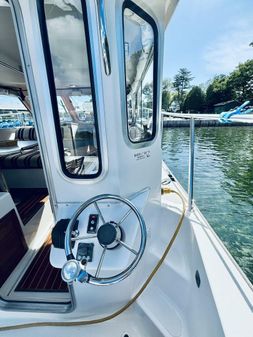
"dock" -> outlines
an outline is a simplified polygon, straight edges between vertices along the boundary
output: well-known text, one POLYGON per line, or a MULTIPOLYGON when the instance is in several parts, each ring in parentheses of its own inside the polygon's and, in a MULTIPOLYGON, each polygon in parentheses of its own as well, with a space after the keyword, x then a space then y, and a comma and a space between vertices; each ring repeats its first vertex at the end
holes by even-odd
POLYGON ((226 122, 220 122, 218 114, 192 114, 176 113, 172 113, 162 112, 163 118, 163 127, 171 127, 175 128, 178 127, 190 127, 190 119, 194 117, 195 123, 195 127, 215 127, 248 126, 253 126, 253 115, 240 115, 234 116, 226 122))

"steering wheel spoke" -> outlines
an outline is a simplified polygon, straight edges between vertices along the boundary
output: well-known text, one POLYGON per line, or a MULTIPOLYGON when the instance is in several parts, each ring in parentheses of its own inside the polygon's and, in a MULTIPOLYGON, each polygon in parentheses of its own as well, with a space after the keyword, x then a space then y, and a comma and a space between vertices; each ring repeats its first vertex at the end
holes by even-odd
POLYGON ((106 222, 98 205, 96 201, 95 200, 94 204, 99 215, 99 216, 101 219, 104 225, 106 222))
POLYGON ((92 235, 90 236, 82 236, 72 237, 71 240, 72 241, 87 240, 95 238, 97 238, 97 235, 92 235))
POLYGON ((118 224, 118 226, 124 222, 129 215, 133 212, 131 208, 124 214, 124 215, 117 224, 118 224))
POLYGON ((95 277, 99 277, 99 276, 101 269, 104 259, 107 248, 106 245, 103 249, 99 262, 97 268, 95 275, 95 277))
POLYGON ((136 255, 137 257, 138 253, 138 252, 132 248, 127 244, 124 242, 120 240, 118 241, 120 244, 121 245, 132 253, 136 255))

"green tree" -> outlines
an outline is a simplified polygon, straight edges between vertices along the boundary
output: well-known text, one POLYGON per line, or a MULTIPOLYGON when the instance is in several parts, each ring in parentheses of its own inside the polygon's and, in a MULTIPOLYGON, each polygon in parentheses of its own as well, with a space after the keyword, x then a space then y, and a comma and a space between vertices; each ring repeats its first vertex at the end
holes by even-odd
POLYGON ((152 83, 146 83, 142 90, 143 98, 143 102, 145 107, 152 109, 153 101, 153 87, 152 83))
MULTIPOLYGON (((171 103, 172 93, 171 95, 171 90, 172 86, 170 80, 166 79, 162 81, 162 110, 163 108, 166 112, 167 111, 171 103)), ((150 108, 152 108, 153 100, 153 87, 152 83, 146 83, 142 90, 143 97, 144 99, 144 103, 145 107, 150 108)))
POLYGON ((184 103, 184 109, 185 111, 189 110, 192 112, 203 112, 205 108, 205 94, 202 89, 198 86, 194 86, 189 92, 186 97, 184 103))
POLYGON ((209 85, 206 91, 206 99, 207 109, 212 110, 214 105, 218 103, 224 102, 233 99, 232 90, 229 80, 228 76, 222 74, 222 75, 215 76, 213 80, 209 85))
POLYGON ((233 95, 234 98, 242 102, 246 100, 251 99, 253 98, 253 59, 238 65, 234 71, 230 74, 228 81, 232 89, 233 95))
POLYGON ((172 86, 170 80, 166 79, 164 79, 162 83, 162 109, 166 111, 168 111, 168 110, 170 106, 172 97, 171 90, 172 86))
POLYGON ((175 75, 173 83, 173 86, 176 91, 176 98, 179 104, 181 112, 183 109, 183 105, 186 94, 186 90, 190 88, 190 82, 191 82, 193 78, 191 73, 188 69, 184 68, 180 68, 177 74, 175 75))

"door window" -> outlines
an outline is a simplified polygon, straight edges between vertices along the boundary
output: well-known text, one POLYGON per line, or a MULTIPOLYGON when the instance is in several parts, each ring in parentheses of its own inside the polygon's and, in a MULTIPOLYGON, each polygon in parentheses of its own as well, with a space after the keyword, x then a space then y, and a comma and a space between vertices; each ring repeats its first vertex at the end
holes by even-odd
POLYGON ((51 89, 51 94, 55 117, 55 123, 63 171, 69 176, 76 178, 94 177, 98 175, 101 170, 100 152, 96 110, 92 72, 87 20, 86 10, 84 1, 76 0, 67 1, 45 0, 43 9, 45 17, 47 40, 44 36, 44 46, 48 55, 47 64, 49 79, 53 78, 53 84, 49 82, 51 89))
POLYGON ((128 128, 128 135, 131 142, 142 142, 150 140, 154 138, 156 129, 156 93, 157 81, 156 76, 157 56, 157 32, 155 23, 151 17, 130 1, 127 1, 123 12, 124 22, 124 40, 125 62, 126 101, 128 128))

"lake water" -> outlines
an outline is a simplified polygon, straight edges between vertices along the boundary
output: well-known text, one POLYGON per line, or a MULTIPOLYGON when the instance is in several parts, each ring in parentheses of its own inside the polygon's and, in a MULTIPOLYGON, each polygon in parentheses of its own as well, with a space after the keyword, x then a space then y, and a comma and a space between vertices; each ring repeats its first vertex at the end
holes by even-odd
MULTIPOLYGON (((211 127, 209 128, 195 128, 195 163, 194 196, 197 205, 204 215, 253 284, 253 167, 253 127, 211 127)), ((188 170, 189 132, 189 128, 176 128, 166 129, 165 127, 162 142, 163 158, 166 163, 185 189, 187 189, 188 170)))

